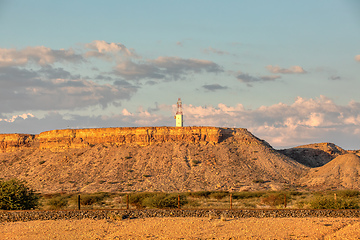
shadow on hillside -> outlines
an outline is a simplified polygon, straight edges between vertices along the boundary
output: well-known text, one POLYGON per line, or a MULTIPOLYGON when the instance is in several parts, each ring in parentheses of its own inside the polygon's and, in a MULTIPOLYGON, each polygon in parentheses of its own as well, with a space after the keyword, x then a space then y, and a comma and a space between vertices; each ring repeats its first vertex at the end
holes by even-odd
POLYGON ((290 148, 292 149, 287 149, 279 150, 277 151, 289 157, 306 166, 313 168, 322 166, 334 159, 334 158, 338 156, 334 154, 336 153, 331 152, 329 153, 325 151, 319 149, 307 148, 290 148))
POLYGON ((229 138, 234 136, 234 134, 235 130, 233 129, 224 128, 220 128, 220 132, 221 136, 219 140, 219 142, 222 142, 228 139, 229 138))

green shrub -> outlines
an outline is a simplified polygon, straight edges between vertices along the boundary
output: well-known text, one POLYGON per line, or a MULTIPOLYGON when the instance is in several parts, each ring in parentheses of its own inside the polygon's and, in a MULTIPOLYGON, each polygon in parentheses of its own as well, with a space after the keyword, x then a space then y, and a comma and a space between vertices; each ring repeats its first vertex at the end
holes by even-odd
POLYGON ((300 196, 304 194, 303 192, 295 191, 290 191, 287 193, 291 196, 300 196))
POLYGON ((62 209, 66 207, 67 207, 68 203, 68 198, 67 196, 59 195, 55 197, 48 200, 47 204, 51 210, 62 209))
POLYGON ((359 205, 358 204, 355 200, 351 199, 346 199, 339 197, 335 200, 335 198, 331 196, 319 196, 314 198, 314 199, 310 201, 310 207, 313 209, 359 209, 359 205))
POLYGON ((235 199, 245 199, 254 198, 258 198, 264 195, 264 193, 262 192, 236 192, 238 193, 233 193, 232 198, 235 199))
POLYGON ((219 191, 217 192, 212 192, 210 195, 211 198, 214 198, 218 200, 225 198, 227 196, 229 196, 229 192, 225 191, 219 191))
POLYGON ((129 203, 137 208, 144 208, 145 206, 143 202, 144 200, 145 199, 154 195, 154 193, 144 192, 140 193, 135 193, 130 195, 129 198, 129 203))
MULTIPOLYGON (((129 197, 129 203, 136 207, 137 208, 146 208, 144 207, 153 208, 177 208, 178 206, 178 194, 156 193, 150 193, 144 192, 146 193, 139 193, 131 194, 129 197)), ((181 194, 180 195, 180 206, 182 206, 188 203, 188 202, 185 195, 181 194)))
POLYGON ((182 206, 188 203, 188 202, 185 195, 184 195, 161 193, 157 194, 147 198, 143 200, 144 205, 150 208, 158 208, 162 209, 171 208, 177 208, 178 206, 178 196, 180 196, 180 206, 182 206))
POLYGON ((200 191, 196 192, 192 192, 188 193, 188 197, 189 196, 196 198, 209 198, 209 195, 213 192, 209 191, 200 191))
POLYGON ((26 182, 14 179, 6 181, 0 181, 0 209, 5 210, 18 210, 33 209, 38 207, 39 201, 39 197, 33 190, 26 186, 26 182))
POLYGON ((350 190, 341 190, 336 192, 338 196, 343 197, 349 198, 356 197, 360 195, 360 192, 357 190, 352 190, 348 189, 350 190))
MULTIPOLYGON (((273 207, 279 206, 280 205, 284 205, 285 201, 285 195, 282 193, 276 193, 267 195, 263 198, 262 198, 261 202, 266 205, 273 207)), ((290 202, 289 201, 289 197, 287 195, 286 199, 286 203, 290 202)))
MULTIPOLYGON (((92 194, 80 195, 80 204, 82 205, 89 206, 95 204, 102 204, 104 199, 110 196, 108 195, 110 194, 101 192, 99 193, 92 194)), ((76 197, 78 197, 77 194, 76 197)))

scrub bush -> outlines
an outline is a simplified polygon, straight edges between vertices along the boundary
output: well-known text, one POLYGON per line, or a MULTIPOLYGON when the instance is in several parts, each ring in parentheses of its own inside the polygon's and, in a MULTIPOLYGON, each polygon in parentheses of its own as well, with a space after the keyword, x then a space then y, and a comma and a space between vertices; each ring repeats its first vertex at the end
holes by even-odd
POLYGON ((7 181, 0 181, 0 209, 5 210, 23 210, 34 209, 38 207, 39 201, 39 197, 33 190, 26 186, 26 182, 15 179, 12 179, 7 181))
POLYGON ((355 200, 351 199, 347 199, 338 197, 335 201, 335 197, 325 196, 317 196, 319 197, 315 197, 311 202, 310 200, 310 207, 313 209, 359 209, 359 205, 358 204, 355 200))

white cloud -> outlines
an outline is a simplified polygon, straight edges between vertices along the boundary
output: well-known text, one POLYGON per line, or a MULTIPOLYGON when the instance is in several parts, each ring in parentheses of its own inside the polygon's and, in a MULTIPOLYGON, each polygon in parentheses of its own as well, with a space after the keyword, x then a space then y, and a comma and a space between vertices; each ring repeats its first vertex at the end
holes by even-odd
POLYGON ((197 73, 204 72, 217 73, 223 71, 221 67, 217 64, 213 62, 205 60, 197 59, 185 59, 177 57, 159 57, 156 59, 150 59, 146 61, 139 62, 135 62, 130 60, 123 61, 117 64, 114 70, 116 74, 121 76, 127 79, 133 79, 137 80, 142 79, 147 79, 151 78, 156 79, 162 79, 175 80, 180 78, 190 73, 197 73))
POLYGON ((252 84, 257 82, 261 82, 274 81, 282 77, 278 75, 268 76, 255 77, 245 73, 239 73, 236 77, 238 80, 242 82, 247 84, 247 86, 252 87, 252 84))
MULTIPOLYGON (((269 106, 263 106, 256 109, 245 109, 243 105, 229 106, 220 103, 216 107, 210 106, 203 106, 183 105, 184 111, 184 126, 202 126, 235 127, 247 128, 255 135, 265 140, 277 148, 295 146, 317 142, 332 142, 348 149, 359 149, 360 135, 360 103, 353 101, 346 105, 338 105, 324 95, 314 99, 307 99, 298 97, 291 105, 280 103, 269 106)), ((108 116, 85 116, 73 115, 70 120, 58 114, 51 114, 42 119, 31 117, 25 119, 18 117, 11 122, 0 121, 0 132, 12 131, 19 132, 23 130, 40 131, 69 127, 73 128, 118 126, 123 127, 148 126, 174 126, 173 116, 176 110, 176 105, 158 105, 156 111, 145 110, 141 107, 133 114, 124 108, 121 114, 108 116)))
POLYGON ((283 68, 278 67, 280 66, 275 66, 269 65, 266 67, 270 72, 274 73, 289 74, 297 74, 306 73, 306 72, 302 67, 298 66, 293 66, 287 69, 283 68))
POLYGON ((6 119, 1 119, 0 117, 0 123, 1 121, 8 122, 13 122, 18 119, 21 118, 21 119, 34 118, 35 116, 33 114, 29 113, 25 113, 20 115, 15 115, 10 118, 6 119))
POLYGON ((80 62, 84 61, 83 57, 79 54, 77 54, 71 49, 65 50, 63 49, 59 50, 55 50, 42 46, 38 46, 36 47, 28 47, 24 49, 20 50, 14 49, 8 49, 0 48, 0 67, 17 66, 23 66, 30 62, 35 63, 41 65, 52 64, 56 62, 65 62, 63 61, 72 62, 80 62))
POLYGON ((360 104, 356 102, 351 102, 345 106, 337 105, 330 99, 324 96, 314 99, 307 99, 298 97, 293 104, 289 105, 281 103, 268 106, 263 106, 253 110, 245 110, 243 106, 230 107, 220 104, 216 107, 206 107, 187 105, 184 106, 184 119, 191 125, 207 125, 216 126, 243 127, 247 128, 256 135, 264 139, 272 144, 276 147, 294 146, 309 143, 325 141, 333 142, 345 146, 354 146, 354 139, 360 140, 360 136, 356 133, 360 126, 360 104))
POLYGON ((134 50, 133 49, 129 49, 124 45, 121 43, 109 43, 102 40, 96 40, 90 43, 86 44, 85 43, 85 48, 92 50, 85 53, 86 58, 87 57, 97 57, 102 58, 108 60, 112 60, 121 57, 132 57, 136 58, 138 57, 134 50))
POLYGON ((115 68, 115 74, 119 75, 126 79, 136 79, 150 78, 161 79, 165 77, 164 75, 160 73, 160 69, 159 69, 152 65, 147 63, 136 63, 132 61, 128 60, 117 64, 115 68))
POLYGON ((132 116, 133 114, 128 111, 128 110, 124 108, 122 111, 122 114, 125 116, 132 116))
POLYGON ((0 89, 0 100, 5 103, 0 105, 0 112, 5 113, 10 113, 16 111, 43 110, 54 110, 67 109, 82 108, 99 104, 105 107, 109 104, 119 100, 128 99, 138 90, 131 85, 119 84, 101 84, 85 79, 77 79, 68 72, 62 69, 43 68, 36 72, 31 70, 21 69, 12 67, 2 68, 0 75, 0 82, 2 87, 0 89))

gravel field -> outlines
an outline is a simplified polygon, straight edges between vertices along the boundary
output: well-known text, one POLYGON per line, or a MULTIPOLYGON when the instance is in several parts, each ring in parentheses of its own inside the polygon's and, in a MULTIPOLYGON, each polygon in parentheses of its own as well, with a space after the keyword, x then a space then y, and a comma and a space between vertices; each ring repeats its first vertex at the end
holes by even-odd
POLYGON ((360 239, 360 229, 359 218, 258 218, 231 219, 207 218, 182 218, 166 217, 164 218, 143 218, 120 220, 93 220, 89 219, 75 220, 56 220, 20 222, 4 222, 0 223, 0 233, 1 239, 114 239, 227 239, 360 239))

